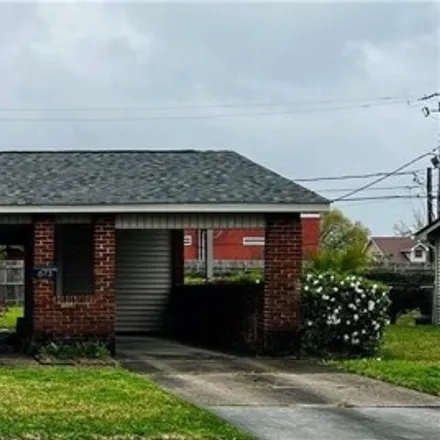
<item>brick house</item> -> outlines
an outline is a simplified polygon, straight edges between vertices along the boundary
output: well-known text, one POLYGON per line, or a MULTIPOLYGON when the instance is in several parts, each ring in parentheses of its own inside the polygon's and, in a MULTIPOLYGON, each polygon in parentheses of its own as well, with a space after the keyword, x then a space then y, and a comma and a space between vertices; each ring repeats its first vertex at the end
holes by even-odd
MULTIPOLYGON (((264 255, 265 233, 265 228, 249 228, 245 229, 215 229, 213 236, 214 241, 213 246, 214 259, 218 261, 241 261, 264 260, 264 255)), ((320 218, 319 214, 302 214, 301 219, 303 254, 311 254, 317 251, 319 247, 320 233, 320 218)), ((204 255, 203 242, 203 231, 196 229, 188 229, 184 231, 185 261, 202 260, 204 255)))
POLYGON ((167 298, 172 287, 183 283, 184 229, 240 229, 254 227, 265 229, 265 284, 258 327, 262 346, 297 327, 299 320, 299 282, 302 258, 301 213, 320 213, 328 208, 328 201, 316 194, 234 152, 226 151, 43 151, 37 152, 0 152, 0 245, 24 245, 26 273, 24 320, 19 325, 35 338, 64 337, 99 338, 114 341, 114 334, 160 332, 163 324, 167 298))

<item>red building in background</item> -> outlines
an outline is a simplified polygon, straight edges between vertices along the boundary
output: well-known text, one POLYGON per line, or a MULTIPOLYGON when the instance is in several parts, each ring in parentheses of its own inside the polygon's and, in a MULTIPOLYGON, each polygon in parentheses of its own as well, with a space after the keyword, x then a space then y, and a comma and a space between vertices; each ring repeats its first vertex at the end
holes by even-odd
MULTIPOLYGON (((214 260, 232 260, 241 261, 260 260, 264 259, 264 229, 256 228, 248 228, 246 229, 225 229, 214 230, 213 236, 214 240, 214 260)), ((320 220, 318 215, 302 215, 302 237, 304 254, 315 252, 318 248, 319 244, 319 226, 320 220)), ((201 230, 185 230, 185 260, 199 260, 203 259, 203 252, 201 234, 201 230)))

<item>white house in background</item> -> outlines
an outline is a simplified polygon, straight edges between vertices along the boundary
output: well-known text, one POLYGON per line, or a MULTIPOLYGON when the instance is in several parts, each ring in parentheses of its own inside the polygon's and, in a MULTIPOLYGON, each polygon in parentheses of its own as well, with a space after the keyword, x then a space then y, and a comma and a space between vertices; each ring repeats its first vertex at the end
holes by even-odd
POLYGON ((417 239, 426 241, 432 245, 434 249, 434 259, 435 281, 433 296, 433 322, 436 324, 440 324, 440 219, 437 220, 418 231, 415 235, 417 239))
POLYGON ((377 262, 384 262, 398 265, 407 264, 413 264, 415 265, 429 263, 429 246, 418 239, 407 237, 385 236, 374 236, 371 237, 367 246, 367 252, 369 252, 377 262))

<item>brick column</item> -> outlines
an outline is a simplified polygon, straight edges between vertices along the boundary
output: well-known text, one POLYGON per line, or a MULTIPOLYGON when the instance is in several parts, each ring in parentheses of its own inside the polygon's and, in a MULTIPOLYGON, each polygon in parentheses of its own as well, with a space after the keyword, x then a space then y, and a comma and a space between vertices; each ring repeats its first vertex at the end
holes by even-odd
MULTIPOLYGON (((55 289, 55 280, 34 280, 33 285, 34 309, 33 317, 34 339, 44 339, 48 337, 106 340, 112 349, 114 340, 115 312, 115 232, 114 219, 100 217, 95 219, 93 227, 93 260, 94 284, 93 294, 62 295, 57 297, 55 289)), ((34 266, 42 266, 55 264, 55 224, 53 220, 46 219, 44 220, 36 220, 34 224, 34 266)))
POLYGON ((115 287, 116 263, 116 234, 114 218, 110 217, 108 218, 99 218, 95 221, 94 228, 94 305, 89 310, 88 316, 91 322, 91 331, 99 337, 107 337, 110 349, 114 354, 115 346, 114 336, 115 328, 116 300, 115 287))
POLYGON ((101 218, 96 221, 94 227, 94 263, 95 293, 102 295, 103 299, 106 298, 114 307, 115 299, 115 228, 113 219, 101 218))
POLYGON ((184 283, 184 230, 176 230, 172 232, 172 281, 173 287, 185 284, 184 283))
MULTIPOLYGON (((50 265, 55 265, 55 222, 53 218, 44 218, 40 219, 36 219, 34 223, 34 236, 33 263, 34 267, 50 265)), ((33 280, 33 327, 36 332, 40 332, 44 330, 47 318, 52 321, 55 318, 51 312, 50 309, 55 293, 55 280, 42 279, 40 280, 33 280)))
POLYGON ((262 302, 262 312, 260 318, 260 347, 267 352, 275 352, 293 347, 297 342, 295 335, 300 319, 300 280, 302 272, 302 243, 301 220, 299 214, 268 215, 267 219, 265 241, 265 284, 262 302))

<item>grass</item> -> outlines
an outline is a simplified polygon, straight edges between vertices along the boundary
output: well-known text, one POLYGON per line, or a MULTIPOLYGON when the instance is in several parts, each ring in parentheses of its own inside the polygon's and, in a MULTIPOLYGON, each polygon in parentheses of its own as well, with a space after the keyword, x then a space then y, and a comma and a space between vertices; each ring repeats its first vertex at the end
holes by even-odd
POLYGON ((0 315, 0 329, 8 329, 13 330, 16 326, 17 318, 23 316, 23 307, 13 306, 7 308, 3 315, 0 315))
POLYGON ((386 381, 398 385, 414 389, 436 395, 440 395, 440 326, 414 326, 413 321, 404 317, 401 322, 389 328, 386 332, 381 353, 377 358, 331 362, 338 368, 349 372, 356 373, 386 381))
POLYGON ((147 438, 158 438, 163 435, 182 435, 189 439, 225 439, 250 440, 250 437, 206 411, 197 408, 164 391, 153 383, 139 376, 121 369, 37 368, 0 368, 0 437, 22 437, 30 435, 62 439, 88 439, 97 436, 141 436, 147 438))

